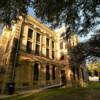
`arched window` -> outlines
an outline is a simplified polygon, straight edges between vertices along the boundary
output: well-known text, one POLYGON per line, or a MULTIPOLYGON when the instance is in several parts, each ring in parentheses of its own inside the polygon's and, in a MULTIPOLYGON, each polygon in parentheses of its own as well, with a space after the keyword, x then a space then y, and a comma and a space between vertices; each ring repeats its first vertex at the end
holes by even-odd
POLYGON ((55 66, 53 66, 52 69, 52 79, 55 80, 55 66))
POLYGON ((49 65, 46 65, 46 80, 50 80, 50 76, 49 69, 49 65))
POLYGON ((39 69, 38 66, 40 66, 36 63, 35 62, 34 69, 34 73, 33 77, 34 75, 34 80, 38 80, 39 73, 39 69))

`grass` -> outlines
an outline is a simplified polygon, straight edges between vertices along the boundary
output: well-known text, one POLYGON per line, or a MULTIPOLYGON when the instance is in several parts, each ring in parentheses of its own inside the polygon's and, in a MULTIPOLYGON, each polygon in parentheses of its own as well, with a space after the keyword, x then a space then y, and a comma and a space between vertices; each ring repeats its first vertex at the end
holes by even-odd
POLYGON ((84 88, 74 88, 76 87, 70 88, 72 87, 60 88, 50 89, 37 93, 31 95, 26 97, 23 97, 23 98, 19 96, 15 98, 8 98, 4 100, 74 100, 72 99, 77 100, 100 100, 100 83, 90 83, 88 87, 84 88))

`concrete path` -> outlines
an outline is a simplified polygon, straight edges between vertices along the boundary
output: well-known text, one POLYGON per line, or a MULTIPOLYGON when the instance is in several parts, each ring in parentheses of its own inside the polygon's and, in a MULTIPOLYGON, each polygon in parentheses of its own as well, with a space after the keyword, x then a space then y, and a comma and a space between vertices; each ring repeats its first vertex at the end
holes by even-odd
POLYGON ((58 84, 50 86, 49 86, 37 89, 33 90, 26 90, 22 91, 24 90, 20 91, 16 91, 16 93, 12 95, 1 95, 0 93, 0 100, 5 99, 9 97, 14 97, 18 96, 22 97, 26 97, 35 93, 37 93, 44 90, 51 88, 54 88, 62 86, 60 85, 62 84, 58 84))

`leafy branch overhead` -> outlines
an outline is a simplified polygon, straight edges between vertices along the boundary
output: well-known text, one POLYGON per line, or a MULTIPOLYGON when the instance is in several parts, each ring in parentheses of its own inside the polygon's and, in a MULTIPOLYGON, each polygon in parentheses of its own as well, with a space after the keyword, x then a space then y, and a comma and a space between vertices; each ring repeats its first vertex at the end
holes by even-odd
POLYGON ((1 0, 0 3, 0 22, 2 23, 9 24, 7 25, 11 24, 12 20, 15 20, 15 22, 18 18, 18 16, 22 15, 22 16, 27 14, 27 8, 32 5, 32 4, 31 0, 1 0))
POLYGON ((46 21, 53 22, 51 23, 55 26, 57 26, 63 23, 64 22, 65 24, 70 26, 71 30, 72 31, 76 33, 82 34, 86 34, 95 26, 99 24, 100 24, 100 0, 34 0, 34 6, 36 14, 36 15, 46 21))
POLYGON ((100 24, 100 0, 1 0, 0 3, 0 22, 7 23, 7 24, 11 23, 12 20, 16 20, 17 19, 19 15, 26 15, 29 7, 31 6, 35 12, 36 16, 41 18, 44 21, 51 22, 52 26, 57 27, 57 26, 62 24, 63 23, 70 26, 71 30, 72 31, 76 33, 82 34, 86 34, 95 26, 99 24, 100 24))

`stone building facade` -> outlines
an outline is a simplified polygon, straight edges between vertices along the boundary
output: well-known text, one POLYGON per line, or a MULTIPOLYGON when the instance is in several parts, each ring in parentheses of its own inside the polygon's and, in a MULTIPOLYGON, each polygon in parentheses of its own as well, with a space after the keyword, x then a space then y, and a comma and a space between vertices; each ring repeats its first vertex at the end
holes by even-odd
POLYGON ((64 56, 66 59, 63 60, 63 57, 62 51, 64 51, 64 50, 60 48, 60 43, 62 40, 57 33, 53 31, 45 25, 34 18, 30 16, 29 15, 26 19, 22 19, 20 16, 20 20, 10 28, 5 27, 2 34, 0 46, 1 50, 0 55, 2 59, 0 59, 0 67, 3 71, 2 70, 2 75, 0 75, 0 87, 1 91, 5 91, 6 89, 7 83, 11 82, 15 82, 15 86, 16 90, 25 89, 32 89, 49 86, 60 84, 62 83, 62 76, 66 75, 65 76, 66 82, 67 83, 71 84, 72 82, 73 73, 71 70, 69 62, 69 57, 67 49, 66 43, 64 44, 65 46, 65 54, 68 55, 68 56, 64 56), (62 60, 61 58, 62 56, 62 60))
POLYGON ((62 37, 61 38, 62 34, 66 33, 66 27, 64 26, 61 28, 56 30, 57 33, 59 33, 58 36, 59 42, 58 40, 59 48, 58 52, 59 56, 59 58, 64 64, 65 62, 65 65, 63 69, 64 73, 65 71, 66 79, 67 82, 65 83, 69 86, 86 86, 86 85, 88 82, 88 76, 87 69, 85 64, 85 60, 81 62, 79 61, 78 60, 79 57, 77 56, 81 56, 80 54, 82 53, 76 52, 79 54, 77 54, 72 51, 77 50, 74 48, 76 48, 79 43, 80 45, 80 41, 78 35, 76 35, 72 33, 70 37, 69 37, 67 40, 65 35, 62 37))

